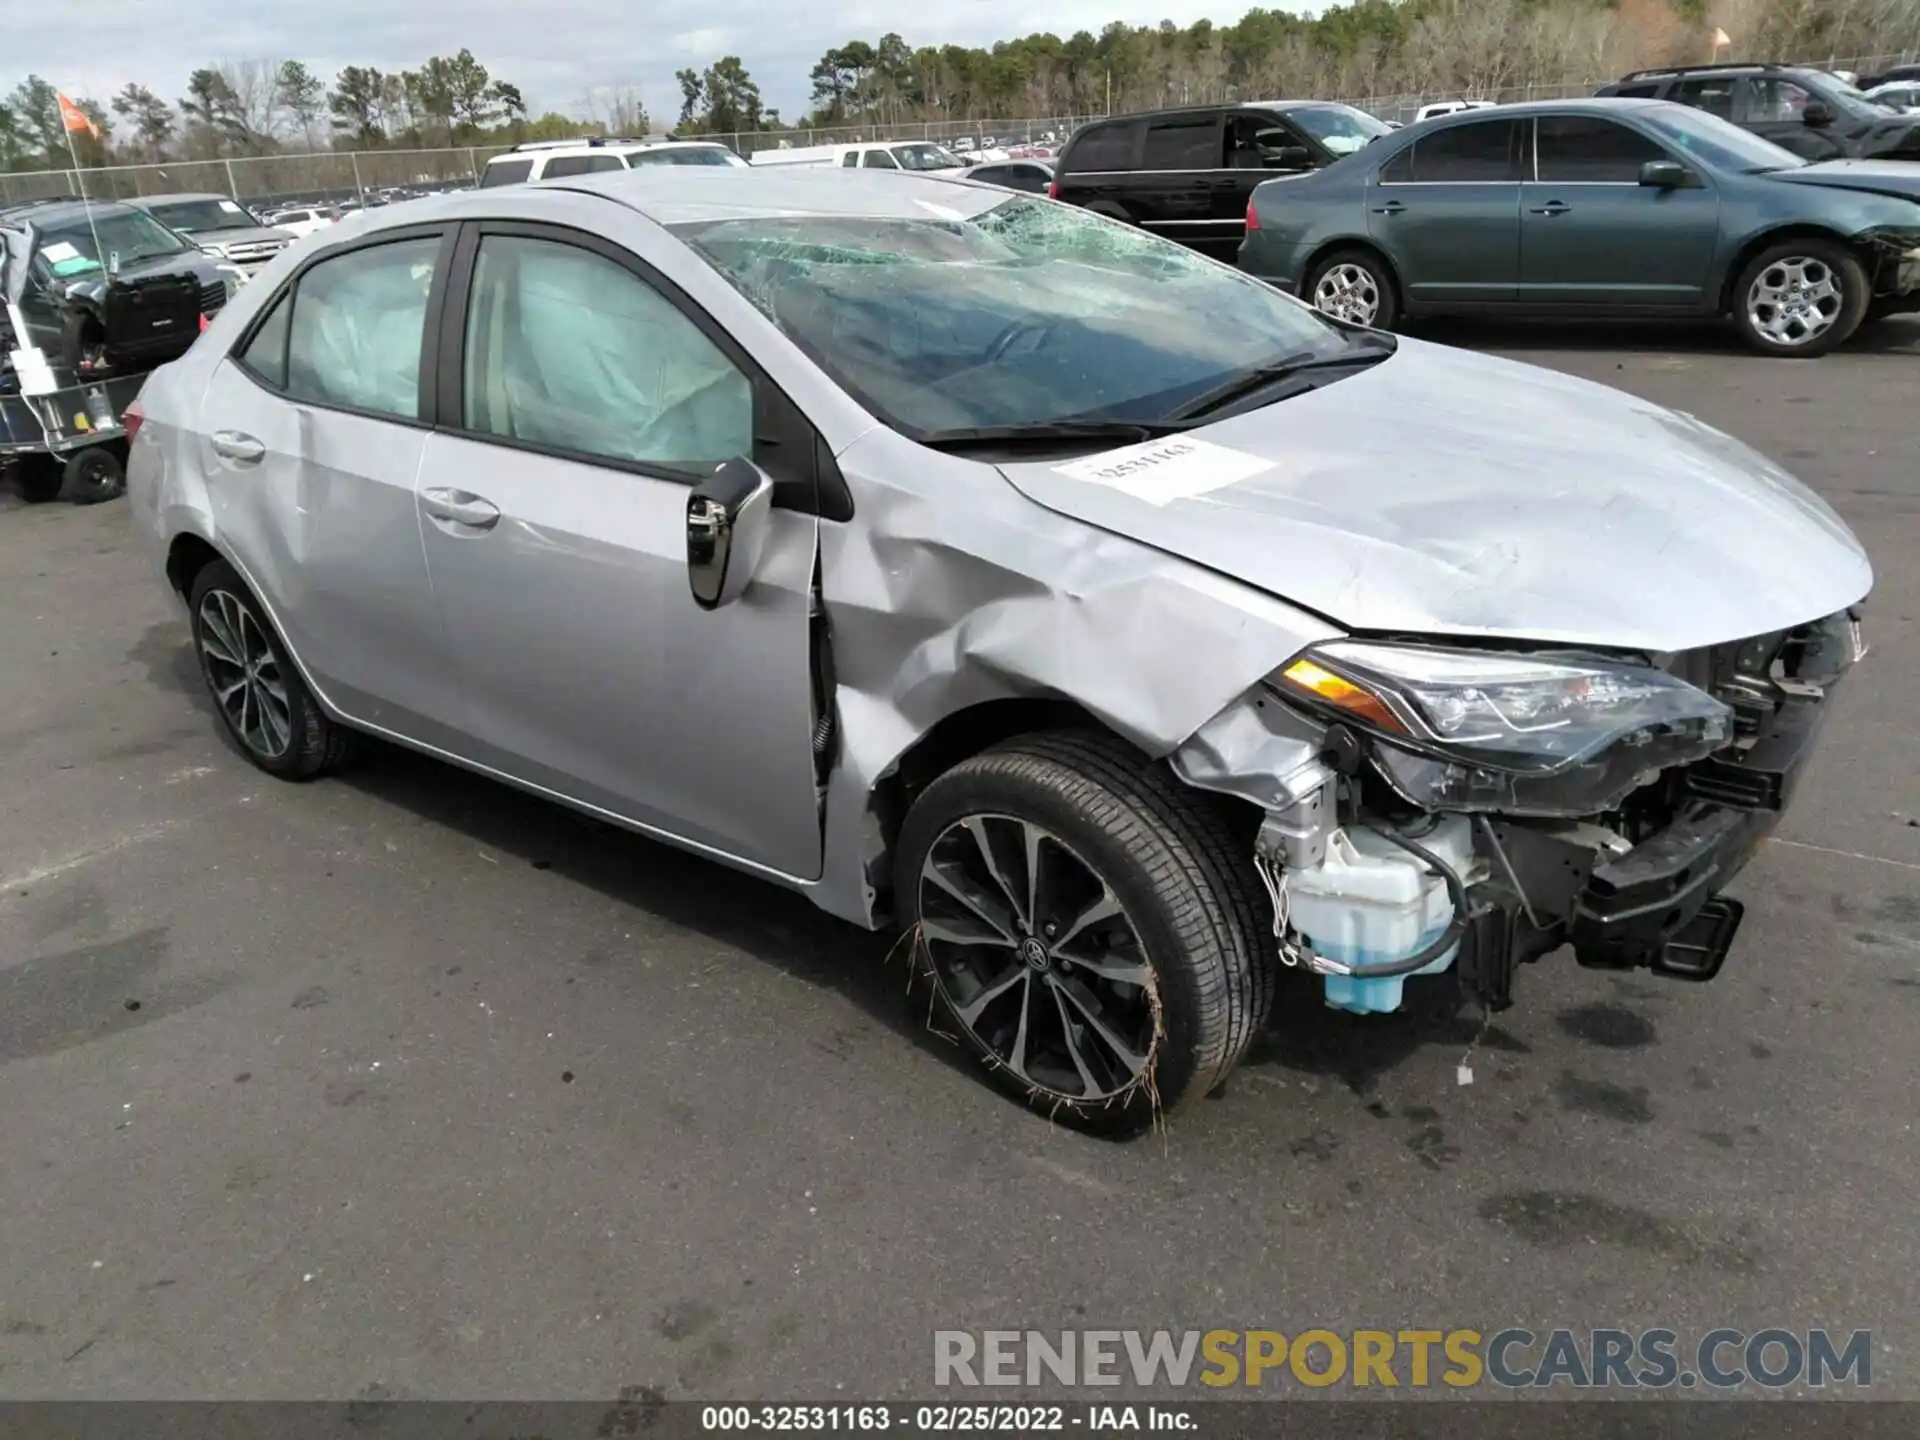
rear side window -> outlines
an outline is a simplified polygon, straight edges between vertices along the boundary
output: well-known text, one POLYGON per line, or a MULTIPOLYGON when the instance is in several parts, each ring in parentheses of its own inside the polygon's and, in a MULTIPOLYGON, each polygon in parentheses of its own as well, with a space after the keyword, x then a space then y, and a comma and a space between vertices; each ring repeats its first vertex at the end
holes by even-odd
POLYGON ((618 156, 605 154, 556 156, 549 159, 542 175, 543 179, 560 178, 589 173, 620 170, 626 168, 618 156))
POLYGON ((1728 77, 1685 80, 1674 85, 1668 97, 1672 101, 1701 109, 1725 119, 1732 120, 1736 80, 1728 77))
POLYGON ((873 150, 866 153, 864 160, 864 168, 889 169, 899 169, 898 165, 891 154, 883 150, 873 150))
POLYGON ((1067 158, 1067 168, 1081 172, 1121 171, 1134 169, 1135 144, 1139 133, 1138 123, 1101 125, 1085 132, 1073 146, 1067 158))
POLYGON ((285 389, 287 377, 287 347, 292 300, 290 292, 278 299, 245 348, 236 357, 240 364, 264 382, 276 389, 285 389))
POLYGON ((1543 182, 1576 183, 1636 183, 1643 163, 1669 158, 1663 149, 1642 135, 1609 120, 1580 116, 1547 116, 1537 119, 1537 178, 1543 182))
POLYGON ((843 155, 841 166, 848 168, 858 167, 860 161, 860 153, 856 151, 850 151, 843 155))
POLYGON ((1148 124, 1140 165, 1142 169, 1164 171, 1218 169, 1222 162, 1222 143, 1220 119, 1216 116, 1156 120, 1148 124))
POLYGON ((1613 87, 1606 93, 1619 98, 1654 98, 1659 96, 1661 86, 1657 83, 1642 83, 1644 84, 1621 85, 1613 87))
POLYGON ((490 162, 486 167, 480 183, 482 188, 486 188, 524 182, 530 177, 533 163, 531 159, 490 162))
POLYGON ((305 273, 296 287, 287 352, 287 394, 293 399, 411 419, 417 417, 424 317, 441 241, 436 236, 372 246, 323 261, 305 273))
POLYGON ((1412 160, 1413 180, 1417 183, 1484 183, 1518 180, 1514 156, 1517 123, 1509 119, 1457 125, 1420 139, 1414 146, 1412 160))

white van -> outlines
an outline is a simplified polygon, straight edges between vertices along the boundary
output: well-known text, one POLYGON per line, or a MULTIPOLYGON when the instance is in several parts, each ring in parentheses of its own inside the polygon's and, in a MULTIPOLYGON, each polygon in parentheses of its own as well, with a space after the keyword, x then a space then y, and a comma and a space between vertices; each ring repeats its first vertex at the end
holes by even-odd
POLYGON ((920 172, 959 171, 969 163, 942 145, 924 141, 896 141, 781 148, 756 151, 748 159, 755 166, 803 165, 821 167, 868 168, 920 172))

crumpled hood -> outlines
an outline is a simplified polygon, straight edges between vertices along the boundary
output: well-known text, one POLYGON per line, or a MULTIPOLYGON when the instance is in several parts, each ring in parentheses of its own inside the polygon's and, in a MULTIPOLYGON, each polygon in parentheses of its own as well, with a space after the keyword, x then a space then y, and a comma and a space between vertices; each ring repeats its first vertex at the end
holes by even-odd
POLYGON ((1353 630, 1510 638, 1666 653, 1768 632, 1826 616, 1861 599, 1872 586, 1871 566, 1854 535, 1824 501, 1757 452, 1696 420, 1608 388, 1539 368, 1404 339, 1394 357, 1346 379, 1159 443, 1077 459, 1000 465, 1007 478, 1034 502, 1241 579, 1353 630))
MULTIPOLYGON (((1783 183, 1845 189, 1910 198, 1920 201, 1920 165, 1908 160, 1868 159, 1844 159, 1821 162, 1797 168, 1775 172, 1769 178, 1783 183)), ((1916 221, 1920 223, 1920 212, 1916 212, 1916 221)))

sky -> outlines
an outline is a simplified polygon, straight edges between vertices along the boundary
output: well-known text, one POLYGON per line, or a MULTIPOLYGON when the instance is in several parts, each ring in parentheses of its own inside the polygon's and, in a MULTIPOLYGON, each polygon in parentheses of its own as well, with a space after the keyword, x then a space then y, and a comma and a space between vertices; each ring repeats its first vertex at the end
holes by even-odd
MULTIPOLYGON (((1066 35, 1119 20, 1135 24, 1235 21, 1259 0, 1060 0, 1041 8, 1019 0, 950 0, 929 10, 862 0, 650 0, 338 0, 0 0, 0 93, 9 93, 30 72, 72 95, 105 100, 129 81, 146 84, 168 102, 180 99, 191 70, 223 59, 299 59, 328 80, 346 63, 398 70, 467 46, 496 77, 517 83, 535 109, 585 114, 587 92, 635 86, 652 118, 671 124, 680 106, 675 70, 704 67, 724 54, 740 54, 768 104, 793 119, 808 108, 808 72, 824 51, 845 41, 899 31, 909 43, 978 45, 1043 29, 1066 35), (73 37, 89 29, 103 42, 77 46, 73 37)), ((1265 0, 1282 8, 1306 8, 1292 0, 1265 0)))

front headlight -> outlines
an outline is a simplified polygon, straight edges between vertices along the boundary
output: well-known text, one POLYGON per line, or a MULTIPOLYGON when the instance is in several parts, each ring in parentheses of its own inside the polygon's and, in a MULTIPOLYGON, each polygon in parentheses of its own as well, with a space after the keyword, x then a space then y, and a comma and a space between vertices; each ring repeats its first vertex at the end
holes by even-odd
POLYGON ((1352 723, 1375 737, 1374 757, 1385 776, 1404 797, 1423 808, 1568 816, 1603 812, 1666 768, 1700 759, 1724 746, 1732 735, 1732 711, 1725 703, 1661 671, 1604 662, 1346 641, 1313 647, 1272 677, 1276 690, 1322 716, 1352 723))

